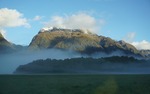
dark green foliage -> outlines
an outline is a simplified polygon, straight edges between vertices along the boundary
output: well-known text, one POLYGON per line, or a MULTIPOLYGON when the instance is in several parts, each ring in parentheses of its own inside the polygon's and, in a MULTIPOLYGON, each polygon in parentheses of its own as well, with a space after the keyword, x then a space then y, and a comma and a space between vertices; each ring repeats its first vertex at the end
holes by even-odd
MULTIPOLYGON (((122 56, 121 57, 117 56, 112 56, 114 57, 108 57, 96 59, 92 58, 75 58, 60 60, 53 59, 39 60, 34 61, 28 64, 19 66, 14 73, 99 73, 107 71, 113 72, 122 71, 128 71, 128 68, 132 69, 137 68, 142 68, 141 65, 144 66, 149 66, 149 63, 146 63, 149 61, 143 60, 138 60, 132 57, 128 57, 122 56), (135 65, 132 65, 133 64, 135 65)), ((134 69, 133 71, 135 71, 134 69)))
POLYGON ((122 62, 123 63, 137 63, 142 61, 143 60, 138 60, 132 57, 120 56, 122 57, 114 56, 113 57, 109 57, 103 58, 106 62, 111 62, 116 63, 114 62, 118 63, 122 62))
POLYGON ((150 83, 149 78, 150 80, 150 75, 0 75, 0 94, 150 94, 150 83))

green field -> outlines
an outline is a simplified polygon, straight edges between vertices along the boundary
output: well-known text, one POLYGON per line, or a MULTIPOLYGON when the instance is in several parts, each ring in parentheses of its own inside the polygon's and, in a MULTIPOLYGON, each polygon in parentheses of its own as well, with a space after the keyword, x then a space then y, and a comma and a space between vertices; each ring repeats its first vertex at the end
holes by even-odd
POLYGON ((0 94, 150 94, 150 75, 0 75, 0 94))

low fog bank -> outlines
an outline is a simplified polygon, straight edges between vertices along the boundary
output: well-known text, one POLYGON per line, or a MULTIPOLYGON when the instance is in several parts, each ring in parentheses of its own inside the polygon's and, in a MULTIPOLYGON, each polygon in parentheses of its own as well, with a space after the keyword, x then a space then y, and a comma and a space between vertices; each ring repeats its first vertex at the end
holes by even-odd
POLYGON ((51 49, 49 50, 45 50, 33 52, 27 51, 22 51, 15 53, 10 54, 0 55, 0 74, 12 74, 19 65, 23 65, 33 61, 34 60, 41 59, 45 59, 49 58, 54 59, 59 59, 74 58, 81 57, 81 54, 71 51, 64 51, 56 49, 51 49))
POLYGON ((124 56, 133 57, 137 59, 145 59, 142 57, 131 54, 126 54, 122 51, 120 50, 116 50, 118 51, 113 51, 113 52, 108 54, 103 52, 96 52, 92 54, 91 55, 92 58, 97 58, 106 57, 119 56, 124 56))
MULTIPOLYGON (((122 52, 118 51, 115 51, 114 53, 107 55, 109 54, 103 53, 96 53, 89 56, 89 55, 82 54, 72 51, 61 50, 55 49, 51 49, 49 50, 45 50, 33 52, 29 51, 22 51, 10 54, 0 55, 0 74, 12 74, 16 69, 19 65, 24 65, 29 63, 35 60, 41 59, 45 59, 49 58, 54 59, 62 59, 73 58, 86 57, 99 58, 103 57, 120 56, 125 56, 122 52)), ((143 61, 143 64, 123 64, 119 63, 115 64, 108 64, 101 66, 97 66, 102 68, 102 70, 100 71, 94 71, 89 70, 88 73, 105 73, 103 74, 112 73, 116 73, 120 74, 127 73, 125 74, 134 73, 145 74, 150 74, 150 63, 144 63, 143 61), (123 72, 123 68, 127 70, 123 72)))

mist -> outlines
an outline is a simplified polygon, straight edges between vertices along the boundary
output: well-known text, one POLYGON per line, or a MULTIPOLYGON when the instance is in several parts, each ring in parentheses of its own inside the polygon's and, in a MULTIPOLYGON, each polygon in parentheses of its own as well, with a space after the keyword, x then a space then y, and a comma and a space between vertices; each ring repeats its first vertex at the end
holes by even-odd
POLYGON ((34 52, 36 51, 31 52, 29 51, 22 51, 10 54, 0 55, 0 74, 12 74, 19 65, 23 65, 31 62, 38 59, 45 59, 49 58, 54 59, 59 59, 74 58, 81 57, 81 54, 78 53, 73 51, 64 51, 56 49, 49 49, 51 50, 46 50, 38 51, 34 52))
MULTIPOLYGON (((98 58, 104 57, 119 56, 126 56, 120 51, 116 51, 110 54, 102 53, 95 53, 91 55, 87 55, 78 53, 70 50, 70 51, 54 49, 49 49, 49 50, 31 51, 22 51, 10 54, 0 55, 0 74, 11 74, 16 70, 19 65, 24 65, 29 63, 35 60, 42 59, 48 59, 46 58, 55 59, 61 59, 74 58, 78 58, 82 57, 87 58, 87 57, 98 58)), ((125 64, 121 62, 119 63, 115 63, 111 62, 113 63, 107 63, 98 65, 96 68, 98 69, 100 67, 102 68, 100 71, 86 70, 88 73, 92 73, 109 74, 150 74, 150 63, 145 62, 141 63, 130 63, 126 62, 125 64)), ((96 66, 91 64, 90 66, 96 66)), ((80 72, 80 70, 76 70, 78 71, 80 72)), ((88 62, 91 63, 93 62, 88 62)), ((77 69, 73 69, 75 70, 77 69)))

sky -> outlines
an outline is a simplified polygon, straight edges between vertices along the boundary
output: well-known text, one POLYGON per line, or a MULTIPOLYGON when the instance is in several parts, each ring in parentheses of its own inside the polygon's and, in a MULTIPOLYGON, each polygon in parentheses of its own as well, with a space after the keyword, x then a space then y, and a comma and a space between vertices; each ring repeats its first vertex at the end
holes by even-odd
POLYGON ((150 0, 0 0, 0 31, 4 36, 7 40, 13 43, 21 45, 29 45, 29 44, 34 36, 38 33, 41 28, 55 26, 60 28, 81 29, 87 29, 96 34, 104 36, 109 37, 117 41, 122 40, 123 40, 134 45, 137 49, 150 49, 150 36, 149 38, 150 32, 150 0))

